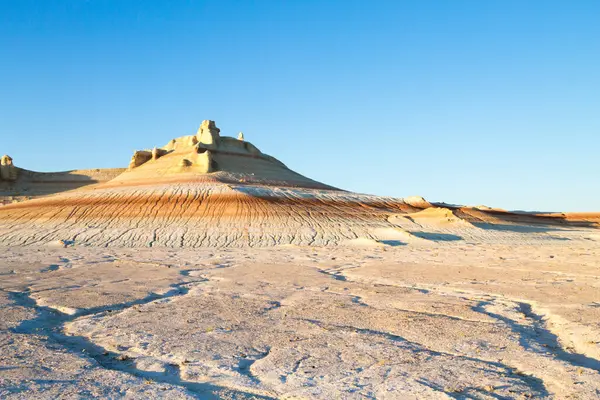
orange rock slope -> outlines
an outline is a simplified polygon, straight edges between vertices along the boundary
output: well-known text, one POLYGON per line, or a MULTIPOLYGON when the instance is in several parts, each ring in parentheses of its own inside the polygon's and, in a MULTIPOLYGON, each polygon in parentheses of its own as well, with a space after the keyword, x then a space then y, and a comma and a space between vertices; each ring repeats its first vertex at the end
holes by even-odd
MULTIPOLYGON (((441 222, 464 221, 468 223, 452 226, 465 232, 454 236, 473 240, 490 237, 484 224, 488 227, 506 219, 506 215, 493 215, 487 211, 471 209, 432 211, 416 219, 390 218, 394 216, 417 212, 434 205, 424 201, 394 199, 346 192, 307 178, 289 169, 278 160, 263 153, 243 138, 221 137, 219 130, 212 121, 204 121, 197 134, 174 139, 164 147, 135 152, 128 169, 108 182, 16 204, 0 207, 0 245, 22 245, 45 244, 142 247, 149 246, 183 247, 228 246, 316 245, 380 243, 403 244, 412 231, 440 231, 438 236, 420 236, 438 241, 449 227, 441 222)), ((565 223, 566 218, 547 219, 543 223, 565 223)), ((535 216, 527 216, 529 224, 537 222, 535 216)))

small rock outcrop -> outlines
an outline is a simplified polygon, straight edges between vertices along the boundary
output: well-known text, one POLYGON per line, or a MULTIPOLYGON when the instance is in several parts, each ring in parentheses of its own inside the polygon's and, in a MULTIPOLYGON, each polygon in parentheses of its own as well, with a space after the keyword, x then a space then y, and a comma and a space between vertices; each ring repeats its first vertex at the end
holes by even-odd
POLYGON ((168 153, 168 151, 164 149, 155 147, 152 151, 152 159, 155 160, 159 158, 168 153))
POLYGON ((129 167, 130 170, 141 165, 150 160, 153 158, 153 152, 145 150, 140 150, 142 151, 135 151, 132 157, 130 162, 129 167))
POLYGON ((18 169, 14 166, 12 158, 8 155, 4 155, 0 160, 0 180, 7 181, 15 181, 18 176, 18 169))
POLYGON ((411 197, 402 198, 405 203, 414 207, 424 209, 432 207, 432 204, 422 197, 420 196, 409 196, 411 197))

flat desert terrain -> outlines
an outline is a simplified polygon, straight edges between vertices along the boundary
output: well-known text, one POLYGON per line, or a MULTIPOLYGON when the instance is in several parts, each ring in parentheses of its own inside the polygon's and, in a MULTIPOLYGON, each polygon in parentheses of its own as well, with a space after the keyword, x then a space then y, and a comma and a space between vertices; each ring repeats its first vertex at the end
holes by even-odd
POLYGON ((422 245, 323 247, 319 248, 288 246, 259 249, 145 249, 29 247, 1 249, 0 263, 0 397, 9 399, 98 397, 103 398, 463 398, 490 399, 519 398, 597 398, 600 394, 600 235, 537 244, 486 244, 446 242, 422 245))

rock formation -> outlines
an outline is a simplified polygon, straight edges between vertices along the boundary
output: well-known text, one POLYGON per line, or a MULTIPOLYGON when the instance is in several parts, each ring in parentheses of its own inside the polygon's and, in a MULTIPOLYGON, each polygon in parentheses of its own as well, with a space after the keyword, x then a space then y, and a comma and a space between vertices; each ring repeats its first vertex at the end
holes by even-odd
POLYGON ((129 164, 129 168, 130 170, 141 165, 150 160, 153 158, 153 152, 149 151, 135 151, 131 159, 129 164))
POLYGON ((210 120, 204 120, 201 125, 196 135, 198 142, 203 144, 203 147, 208 148, 215 148, 219 146, 220 136, 220 129, 216 127, 215 122, 210 120))
POLYGON ((156 147, 151 150, 142 150, 134 152, 128 169, 136 174, 126 174, 121 179, 143 179, 143 172, 153 179, 157 176, 174 175, 183 173, 200 174, 208 174, 220 171, 236 174, 249 174, 255 177, 260 177, 262 171, 280 170, 280 173, 284 175, 290 172, 285 165, 275 158, 262 153, 257 147, 245 140, 242 132, 238 133, 238 138, 222 136, 214 121, 204 120, 195 135, 181 137, 173 139, 164 147, 156 147))
POLYGON ((0 246, 15 243, 49 243, 64 239, 85 245, 146 247, 163 246, 201 247, 206 246, 268 246, 280 244, 328 245, 359 237, 369 236, 370 229, 392 227, 385 217, 391 213, 399 213, 407 206, 400 200, 396 201, 349 193, 310 179, 289 169, 277 159, 263 153, 254 145, 236 137, 222 136, 214 121, 203 121, 198 134, 174 138, 166 146, 137 151, 133 154, 128 169, 110 181, 77 190, 2 207, 0 211, 0 246), (37 222, 33 232, 30 217, 37 222))
POLYGON ((164 149, 155 147, 152 151, 152 159, 155 160, 168 153, 168 151, 164 149))
POLYGON ((9 181, 14 181, 18 178, 18 173, 17 168, 13 165, 13 161, 11 157, 5 154, 0 160, 0 180, 9 181))
POLYGON ((420 208, 424 209, 427 208, 432 207, 432 204, 420 196, 408 196, 410 197, 405 197, 403 200, 408 204, 416 208, 420 208))
MULTIPOLYGON (((263 153, 251 143, 234 137, 222 136, 213 121, 204 121, 197 134, 174 138, 165 146, 135 152, 127 170, 110 180, 79 189, 0 207, 0 246, 49 244, 64 241, 85 246, 154 247, 262 247, 289 244, 310 246, 343 244, 360 245, 379 245, 383 243, 420 243, 432 240, 466 240, 474 242, 489 239, 488 230, 479 228, 476 224, 492 224, 512 218, 530 218, 533 224, 541 217, 465 209, 433 208, 423 198, 397 199, 346 192, 308 178, 291 170, 275 158, 263 153), (450 229, 460 234, 447 234, 450 229)), ((14 177, 12 161, 6 156, 2 161, 2 179, 14 177)), ((565 217, 556 218, 549 216, 543 221, 562 224, 565 217)), ((597 223, 592 215, 583 222, 587 226, 597 223)), ((20 182, 27 177, 27 172, 18 169, 20 182)), ((58 174, 55 179, 64 182, 65 174, 58 174)))

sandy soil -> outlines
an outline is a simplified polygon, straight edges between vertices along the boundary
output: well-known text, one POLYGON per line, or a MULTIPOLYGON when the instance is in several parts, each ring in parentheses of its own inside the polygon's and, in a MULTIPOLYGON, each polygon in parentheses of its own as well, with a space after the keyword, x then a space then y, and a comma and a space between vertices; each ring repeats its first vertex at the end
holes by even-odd
MULTIPOLYGON (((462 398, 495 399, 530 398, 591 399, 600 397, 600 235, 587 228, 552 231, 522 227, 525 232, 495 230, 496 241, 481 243, 444 237, 466 232, 461 221, 461 231, 448 227, 435 238, 414 236, 410 244, 364 240, 335 247, 282 246, 269 248, 144 249, 36 246, 3 248, 0 254, 0 397, 5 398, 279 398, 462 398), (521 234, 530 238, 524 241, 513 235, 521 234)), ((417 218, 422 224, 430 215, 417 218)))
POLYGON ((529 213, 431 203, 419 197, 397 199, 346 192, 304 177, 246 141, 221 136, 213 121, 204 121, 197 135, 174 139, 165 147, 135 152, 128 169, 48 174, 22 174, 20 180, 0 187, 10 204, 0 207, 0 399, 110 398, 201 398, 440 399, 449 398, 490 399, 546 398, 565 399, 597 399, 600 392, 600 214, 529 213), (13 204, 19 188, 41 197, 13 204))

